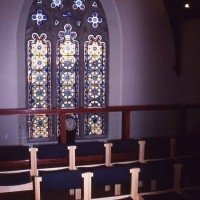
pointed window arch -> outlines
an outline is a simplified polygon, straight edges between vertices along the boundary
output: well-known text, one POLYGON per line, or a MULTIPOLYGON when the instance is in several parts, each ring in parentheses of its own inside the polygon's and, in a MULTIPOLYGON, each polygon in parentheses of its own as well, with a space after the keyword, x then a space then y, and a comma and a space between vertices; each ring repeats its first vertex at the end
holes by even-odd
MULTIPOLYGON (((26 27, 27 83, 27 103, 28 108, 76 108, 83 107, 87 108, 94 107, 107 107, 108 91, 109 55, 109 37, 107 21, 103 8, 99 0, 34 0, 30 9, 26 27)), ((28 135, 28 140, 34 142, 39 140, 46 141, 56 140, 60 133, 60 121, 59 116, 39 115, 31 115, 27 117, 28 135)), ((76 139, 103 138, 107 136, 107 115, 101 113, 73 115, 77 118, 78 127, 76 135, 76 139)))

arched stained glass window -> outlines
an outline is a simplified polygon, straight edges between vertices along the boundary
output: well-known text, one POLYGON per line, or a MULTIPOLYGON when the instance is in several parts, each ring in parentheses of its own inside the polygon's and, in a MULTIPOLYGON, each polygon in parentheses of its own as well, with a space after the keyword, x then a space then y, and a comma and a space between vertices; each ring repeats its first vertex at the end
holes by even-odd
MULTIPOLYGON (((28 18, 26 31, 27 79, 27 98, 28 108, 75 108, 84 107, 86 108, 97 107, 101 108, 107 106, 108 92, 108 77, 109 67, 108 63, 109 45, 109 38, 107 22, 103 8, 99 0, 34 0, 30 9, 28 18)), ((59 116, 52 116, 44 115, 31 115, 27 117, 28 133, 28 140, 34 142, 40 140, 49 141, 56 140, 60 133, 60 121, 59 116)), ((95 138, 102 138, 107 136, 107 116, 102 113, 89 114, 84 114, 76 115, 78 125, 78 129, 76 135, 76 139, 95 138)))

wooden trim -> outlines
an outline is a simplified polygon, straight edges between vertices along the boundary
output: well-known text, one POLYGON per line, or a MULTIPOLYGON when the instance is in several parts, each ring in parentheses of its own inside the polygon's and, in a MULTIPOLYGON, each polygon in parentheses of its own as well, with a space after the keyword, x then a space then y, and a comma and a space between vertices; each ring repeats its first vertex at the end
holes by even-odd
POLYGON ((110 106, 103 108, 79 108, 59 109, 31 109, 21 108, 15 109, 17 108, 4 109, 0 109, 0 115, 18 115, 25 114, 23 115, 34 114, 50 114, 75 113, 73 114, 80 113, 94 113, 109 112, 113 112, 140 111, 159 110, 165 110, 184 109, 198 109, 200 108, 200 104, 171 104, 167 105, 140 105, 120 106, 110 106))
POLYGON ((40 165, 47 165, 62 164, 68 166, 68 162, 69 162, 67 158, 62 158, 64 159, 55 158, 57 159, 37 159, 37 164, 39 169, 40 165))
MULTIPOLYGON (((200 104, 169 104, 167 105, 138 105, 116 106, 110 106, 103 108, 80 108, 58 109, 27 109, 23 108, 13 109, 0 109, 0 115, 26 115, 45 114, 56 115, 60 115, 61 119, 61 143, 66 145, 67 141, 66 128, 65 117, 66 119, 66 113, 80 114, 81 113, 99 113, 118 112, 122 112, 122 139, 126 139, 130 138, 130 112, 139 111, 145 111, 166 110, 177 110, 181 111, 181 115, 185 115, 180 117, 180 124, 183 124, 185 120, 186 110, 189 109, 200 109, 200 104)), ((184 130, 181 131, 184 132, 184 130)))
POLYGON ((76 164, 77 165, 92 164, 97 162, 102 163, 106 162, 105 161, 104 155, 95 155, 93 156, 76 156, 75 160, 76 164))
POLYGON ((61 129, 60 127, 61 135, 61 142, 62 144, 66 144, 67 142, 66 126, 65 119, 66 121, 66 114, 64 113, 62 113, 60 117, 61 123, 61 129))
POLYGON ((3 168, 6 167, 21 167, 24 166, 22 167, 26 166, 30 166, 30 161, 28 160, 21 160, 19 161, 0 161, 0 168, 3 167, 3 168))
POLYGON ((124 153, 112 153, 111 162, 114 163, 112 162, 129 161, 127 160, 132 161, 139 161, 139 152, 128 152, 124 153))
POLYGON ((130 111, 123 111, 122 114, 122 133, 121 131, 122 135, 121 138, 124 139, 130 139, 130 111))

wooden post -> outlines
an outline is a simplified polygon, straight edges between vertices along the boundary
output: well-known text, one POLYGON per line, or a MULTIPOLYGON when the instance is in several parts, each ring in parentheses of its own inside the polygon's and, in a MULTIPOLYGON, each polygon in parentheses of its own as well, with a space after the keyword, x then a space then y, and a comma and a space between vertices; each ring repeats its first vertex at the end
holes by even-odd
POLYGON ((113 145, 112 143, 106 143, 104 144, 105 150, 105 165, 108 167, 112 166, 111 155, 111 149, 113 145))
POLYGON ((83 173, 82 176, 84 180, 84 196, 83 200, 91 200, 92 192, 92 181, 93 173, 89 172, 85 172, 87 173, 83 173))
POLYGON ((33 178, 35 179, 34 183, 35 181, 35 200, 40 200, 41 198, 40 181, 41 183, 42 179, 41 177, 37 177, 33 178))
POLYGON ((66 127, 66 114, 64 113, 63 112, 60 116, 60 120, 61 122, 60 126, 61 136, 61 142, 62 144, 66 144, 67 142, 66 127))
POLYGON ((122 139, 129 139, 130 137, 130 111, 126 111, 122 112, 122 139))
POLYGON ((38 169, 37 164, 37 154, 38 148, 32 147, 30 148, 29 149, 31 160, 31 176, 38 176, 38 170, 37 167, 38 169))
POLYGON ((145 147, 146 141, 139 140, 141 141, 138 142, 139 146, 139 162, 144 163, 145 163, 145 147))
POLYGON ((132 199, 136 200, 139 199, 138 195, 139 179, 139 175, 140 169, 138 168, 132 168, 134 169, 130 169, 131 177, 131 195, 132 199))

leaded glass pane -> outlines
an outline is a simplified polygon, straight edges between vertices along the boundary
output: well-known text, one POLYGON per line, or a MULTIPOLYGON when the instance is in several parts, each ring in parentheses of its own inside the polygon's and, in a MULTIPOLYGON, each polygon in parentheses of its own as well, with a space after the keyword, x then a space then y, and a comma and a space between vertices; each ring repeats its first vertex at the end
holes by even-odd
POLYGON ((51 135, 51 131, 52 121, 51 123, 52 118, 50 116, 44 115, 33 115, 35 116, 30 116, 29 133, 29 138, 34 139, 48 138, 52 137, 51 135))
POLYGON ((78 35, 74 32, 72 32, 72 27, 69 23, 64 26, 64 31, 60 31, 59 34, 60 39, 58 40, 57 45, 57 74, 58 86, 57 90, 58 96, 58 104, 60 108, 68 108, 77 107, 78 105, 78 86, 79 82, 78 71, 79 47, 79 43, 75 39, 78 35))
MULTIPOLYGON (((64 31, 60 31, 59 34, 59 38, 60 38, 57 42, 56 50, 57 50, 57 81, 58 79, 57 88, 58 104, 59 108, 73 108, 78 107, 78 92, 79 86, 78 88, 79 82, 78 70, 79 50, 79 44, 77 40, 74 39, 77 37, 77 33, 72 31, 72 27, 69 23, 64 26, 64 31)), ((58 126, 58 133, 59 131, 59 124, 58 126)))
MULTIPOLYGON (((51 44, 49 40, 47 40, 47 35, 43 33, 43 34, 39 35, 36 33, 32 33, 32 39, 28 41, 27 47, 28 51, 28 77, 29 99, 29 108, 51 108, 51 84, 50 80, 51 72, 51 44)), ((51 117, 46 115, 37 115, 31 116, 30 114, 29 119, 29 138, 46 138, 51 137, 52 133, 50 123, 51 125, 51 117)))
MULTIPOLYGON (((105 74, 106 52, 106 46, 105 42, 102 42, 102 37, 99 35, 95 36, 91 35, 88 36, 88 41, 85 42, 84 49, 85 54, 84 58, 85 62, 85 71, 84 94, 84 106, 88 108, 95 107, 105 107, 105 74)), ((102 114, 96 115, 89 114, 85 116, 85 134, 91 135, 96 134, 94 135, 99 135, 103 134, 104 130, 104 117, 106 117, 102 114)))

